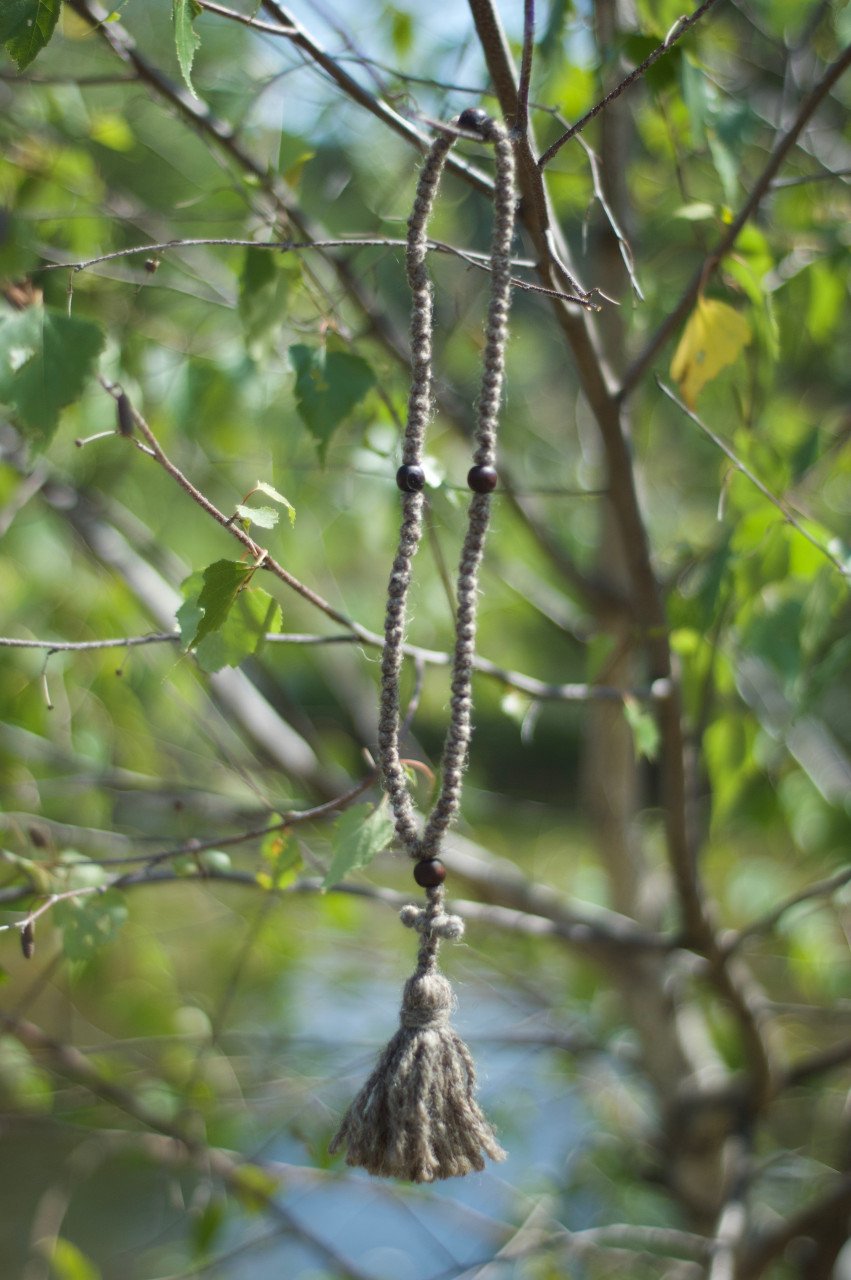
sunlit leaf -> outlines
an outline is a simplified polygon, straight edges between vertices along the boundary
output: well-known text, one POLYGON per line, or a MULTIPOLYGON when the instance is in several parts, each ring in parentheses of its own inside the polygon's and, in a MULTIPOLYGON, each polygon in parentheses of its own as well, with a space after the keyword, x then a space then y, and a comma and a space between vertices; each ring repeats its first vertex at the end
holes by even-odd
POLYGON ((270 870, 258 872, 256 878, 261 887, 268 889, 279 889, 295 880, 303 864, 299 841, 289 832, 279 831, 265 838, 261 849, 263 858, 269 864, 270 870))
POLYGON ((296 511, 293 505, 276 489, 271 485, 263 481, 258 481, 255 488, 287 509, 291 525, 295 525, 296 511))
POLYGON ((273 508, 265 506, 259 507, 254 507, 239 503, 236 507, 236 513, 243 519, 261 528, 269 530, 274 528, 279 520, 279 512, 273 508))
POLYGON ((214 672, 225 666, 238 666, 247 657, 260 651, 267 633, 278 631, 280 624, 280 606, 264 589, 246 587, 254 568, 236 562, 220 561, 203 572, 193 574, 182 584, 186 602, 176 611, 183 647, 195 649, 197 660, 203 671, 214 672))
POLYGON ((323 881, 323 889, 339 883, 350 871, 365 867, 392 842, 394 831, 393 823, 385 808, 379 807, 374 809, 369 805, 358 805, 345 810, 335 824, 332 862, 323 881))
MULTIPOLYGON (((222 627, 238 595, 250 580, 255 571, 253 565, 226 560, 219 560, 207 567, 201 575, 201 587, 196 596, 187 598, 188 610, 184 605, 177 611, 183 637, 189 628, 191 618, 200 610, 201 616, 197 620, 194 632, 188 642, 188 647, 195 647, 208 635, 222 627)), ((197 580, 195 575, 184 584, 184 592, 191 590, 197 580)))
POLYGON ((751 339, 750 327, 744 317, 727 304, 715 299, 706 299, 701 296, 687 323, 670 367, 671 377, 677 382, 684 401, 694 410, 699 392, 727 366, 735 361, 744 347, 751 339))

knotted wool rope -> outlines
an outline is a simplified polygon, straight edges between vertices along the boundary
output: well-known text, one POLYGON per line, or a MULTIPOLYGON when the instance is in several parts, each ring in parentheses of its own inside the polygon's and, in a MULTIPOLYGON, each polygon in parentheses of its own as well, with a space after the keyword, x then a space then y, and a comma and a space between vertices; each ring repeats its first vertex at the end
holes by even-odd
POLYGON ((473 462, 466 481, 473 492, 459 568, 449 724, 443 749, 440 792, 420 832, 399 750, 400 722, 399 686, 412 562, 422 537, 425 476, 422 465, 426 428, 432 405, 432 289, 427 269, 427 225, 454 134, 440 134, 425 158, 408 227, 406 265, 412 296, 412 375, 402 460, 396 479, 402 494, 403 520, 388 587, 378 735, 382 778, 392 808, 397 836, 415 863, 414 880, 426 890, 426 908, 404 907, 401 921, 421 934, 417 968, 404 987, 399 1028, 346 1115, 330 1146, 332 1153, 345 1146, 347 1164, 366 1168, 371 1174, 424 1183, 484 1169, 484 1154, 497 1161, 506 1156, 475 1100, 475 1068, 468 1049, 449 1023, 454 1000, 449 982, 436 968, 440 939, 462 937, 463 921, 443 911, 445 868, 438 858, 441 842, 457 812, 470 743, 478 580, 497 475, 495 467, 498 416, 502 394, 511 287, 510 256, 516 202, 512 145, 503 125, 480 110, 465 110, 452 125, 472 131, 494 146, 496 166, 490 296, 473 462))

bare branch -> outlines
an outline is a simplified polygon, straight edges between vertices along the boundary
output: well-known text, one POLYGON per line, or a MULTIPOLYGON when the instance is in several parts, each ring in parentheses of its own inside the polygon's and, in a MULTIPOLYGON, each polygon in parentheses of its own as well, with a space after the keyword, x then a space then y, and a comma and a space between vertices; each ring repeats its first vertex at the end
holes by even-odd
MULTIPOLYGON (((76 273, 101 263, 134 256, 163 253, 171 249, 212 246, 237 247, 284 252, 359 247, 405 248, 406 240, 380 236, 375 237, 350 237, 300 241, 262 241, 227 238, 176 239, 158 243, 150 243, 114 251, 76 262, 53 262, 38 269, 45 271, 67 269, 76 273)), ((463 250, 442 241, 428 240, 430 250, 454 255, 471 264, 490 270, 490 255, 470 250, 463 250)), ((535 267, 535 263, 527 259, 512 259, 512 266, 530 269, 535 267)))

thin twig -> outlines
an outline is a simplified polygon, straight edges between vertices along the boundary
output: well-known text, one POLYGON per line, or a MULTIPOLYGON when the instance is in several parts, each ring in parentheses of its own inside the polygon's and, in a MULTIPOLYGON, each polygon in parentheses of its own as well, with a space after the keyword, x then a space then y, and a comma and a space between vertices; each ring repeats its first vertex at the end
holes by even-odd
MULTIPOLYGON (((169 250, 211 246, 236 247, 283 252, 358 247, 405 248, 405 239, 376 236, 315 239, 300 241, 261 241, 224 237, 175 239, 157 243, 150 243, 114 251, 76 262, 53 262, 40 267, 40 271, 69 270, 75 273, 105 262, 140 255, 162 254, 169 250)), ((471 250, 462 250, 445 242, 429 239, 428 246, 430 250, 455 255, 472 264, 489 269, 489 255, 471 250)), ((512 267, 531 269, 537 264, 529 259, 512 259, 512 267)))
MULTIPOLYGON (((292 43, 333 80, 347 97, 376 117, 424 153, 431 140, 391 107, 370 93, 333 58, 322 47, 276 0, 262 0, 262 7, 283 26, 292 27, 295 33, 289 37, 292 43)), ((489 178, 474 167, 457 156, 450 156, 446 166, 457 174, 462 175, 481 191, 492 194, 492 183, 489 178)))
POLYGON ((750 938, 771 933, 783 916, 800 904, 820 898, 828 898, 851 882, 851 868, 847 867, 831 876, 815 882, 785 899, 763 915, 740 929, 724 936, 721 941, 721 947, 725 955, 731 955, 740 948, 750 938))
MULTIPOLYGON (((525 694, 535 701, 562 701, 567 702, 636 700, 651 703, 669 696, 669 682, 660 679, 647 686, 623 687, 582 683, 548 683, 527 675, 504 668, 477 654, 473 664, 477 671, 525 694)), ((90 651, 143 646, 150 643, 180 642, 181 636, 176 631, 136 637, 77 642, 0 637, 0 647, 45 650, 50 653, 90 651)), ((383 641, 380 635, 352 622, 353 629, 343 634, 329 635, 266 633, 263 640, 269 644, 317 645, 332 644, 360 644, 373 648, 381 648, 383 641)), ((428 649, 407 643, 403 647, 403 654, 417 662, 441 667, 451 665, 451 654, 446 651, 428 649)), ((262 566, 269 567, 268 559, 262 566)))
POLYGON ((297 34, 297 29, 290 25, 271 24, 263 22, 255 17, 243 14, 216 3, 211 0, 197 0, 198 5, 204 10, 247 26, 257 31, 274 36, 289 38, 297 34))
POLYGON ((634 292, 641 301, 645 301, 644 295, 637 280, 631 248, 615 217, 614 213, 604 193, 597 155, 584 139, 580 138, 580 144, 586 152, 591 170, 594 193, 618 242, 620 253, 634 292))
POLYGON ((538 167, 542 170, 570 139, 581 131, 584 127, 640 77, 661 57, 712 7, 716 0, 706 0, 690 15, 681 17, 660 45, 637 67, 575 124, 569 129, 546 150, 538 161, 538 167))

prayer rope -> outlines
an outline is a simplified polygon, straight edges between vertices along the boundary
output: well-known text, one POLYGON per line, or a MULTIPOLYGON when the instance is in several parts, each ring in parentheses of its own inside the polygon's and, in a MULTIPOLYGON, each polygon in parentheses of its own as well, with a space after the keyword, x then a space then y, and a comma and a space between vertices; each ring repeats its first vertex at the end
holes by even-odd
POLYGON ((421 170, 408 230, 406 268, 412 295, 412 379, 398 485, 402 492, 402 525, 388 586, 378 731, 380 768, 400 841, 416 864, 414 878, 426 891, 426 907, 404 906, 400 920, 421 934, 417 967, 404 989, 399 1028, 345 1116, 329 1150, 346 1149, 346 1161, 376 1175, 425 1182, 484 1169, 484 1155, 499 1161, 506 1156, 475 1100, 475 1068, 468 1049, 449 1023, 454 1000, 450 985, 436 967, 440 939, 460 939, 464 921, 443 911, 445 868, 437 858, 442 840, 458 810, 472 732, 472 674, 475 651, 478 580, 497 475, 495 468, 498 415, 502 396, 511 288, 510 257, 516 201, 512 144, 503 125, 479 110, 467 110, 453 123, 493 144, 496 164, 490 298, 472 467, 466 480, 473 493, 459 567, 449 726, 444 743, 439 794, 420 831, 399 749, 400 719, 399 687, 412 563, 422 537, 425 433, 432 406, 433 298, 427 267, 427 226, 454 134, 441 134, 432 145, 421 170))

